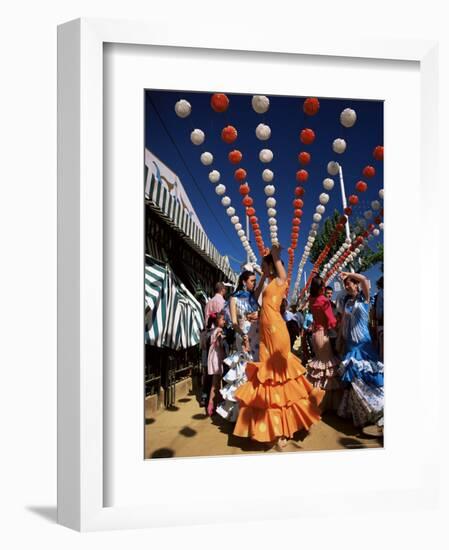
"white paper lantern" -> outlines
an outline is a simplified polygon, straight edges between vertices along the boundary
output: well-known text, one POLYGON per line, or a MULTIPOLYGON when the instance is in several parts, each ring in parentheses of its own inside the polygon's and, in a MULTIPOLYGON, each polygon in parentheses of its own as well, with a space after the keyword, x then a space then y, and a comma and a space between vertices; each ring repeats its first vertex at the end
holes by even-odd
POLYGON ((231 206, 226 209, 226 211, 227 215, 231 217, 234 216, 235 212, 235 208, 231 206))
POLYGON ((349 244, 345 242, 345 244, 344 242, 342 246, 346 251, 350 246, 349 244))
POLYGON ((258 139, 264 141, 269 139, 271 135, 271 128, 267 125, 260 123, 256 128, 255 132, 258 139))
POLYGON ((339 251, 337 251, 336 254, 337 257, 340 257, 342 253, 339 251))
POLYGON ((209 178, 210 182, 215 184, 216 182, 217 184, 220 179, 220 172, 216 170, 212 170, 209 174, 209 178))
POLYGON ((376 228, 372 231, 374 232, 372 233, 374 237, 375 237, 379 236, 380 232, 380 230, 376 228))
POLYGON ((275 224, 271 225, 270 226, 270 232, 275 233, 277 233, 278 229, 277 225, 275 224))
POLYGON ((361 251, 359 247, 358 247, 355 249, 355 253, 358 255, 360 252, 361 251))
POLYGON ((321 213, 319 214, 323 214, 325 211, 325 207, 322 205, 318 205, 316 208, 316 212, 321 213))
POLYGON ((309 232, 309 236, 311 236, 316 237, 317 235, 317 231, 315 230, 310 230, 309 232))
POLYGON ((379 192, 379 199, 380 197, 383 201, 384 197, 384 189, 380 189, 379 192))
MULTIPOLYGON (((226 187, 222 184, 220 184, 215 187, 215 192, 219 195, 224 195, 225 191, 226 193, 226 187)), ((228 204, 230 204, 230 198, 228 204)), ((224 202, 223 204, 225 205, 224 202)))
POLYGON ((266 199, 266 204, 267 208, 275 207, 276 205, 276 199, 273 197, 268 197, 270 198, 266 199))
POLYGON ((269 225, 276 225, 277 223, 275 218, 274 217, 270 217, 268 220, 269 225))
POLYGON ((240 237, 240 240, 243 242, 247 241, 247 239, 245 235, 244 235, 240 237))
POLYGON ((347 128, 351 127, 355 124, 357 117, 356 113, 353 109, 347 108, 341 112, 340 117, 340 121, 343 126, 347 128))
POLYGON ((269 149, 262 149, 259 153, 259 160, 264 163, 268 163, 272 161, 273 159, 273 152, 269 149))
POLYGON ((185 118, 191 114, 191 107, 190 103, 186 100, 182 99, 175 103, 175 111, 177 115, 181 118, 185 118))
POLYGON ((272 208, 268 208, 267 213, 268 216, 271 217, 275 217, 277 213, 276 209, 272 208))
POLYGON ((194 129, 191 133, 190 139, 193 144, 198 146, 199 145, 203 144, 203 143, 205 139, 205 135, 203 131, 199 129, 194 129))
POLYGON ((262 114, 268 111, 270 103, 269 98, 263 95, 254 95, 252 98, 252 107, 256 113, 261 114, 262 114))
POLYGON ((235 228, 238 232, 238 230, 242 229, 242 225, 241 223, 237 223, 235 224, 235 228))
POLYGON ((379 201, 375 200, 371 202, 371 205, 372 209, 376 211, 380 209, 381 205, 379 201))
POLYGON ((245 235, 245 233, 243 229, 242 230, 238 230, 237 233, 238 236, 240 237, 244 235, 245 235))
POLYGON ((384 229, 384 223, 380 223, 379 226, 379 228, 382 232, 384 229))
POLYGON ((319 226, 319 224, 317 223, 312 223, 311 225, 311 229, 313 230, 317 230, 319 226))
POLYGON ((266 182, 270 182, 272 181, 274 177, 274 173, 270 170, 269 169, 265 169, 262 173, 262 179, 266 182))
POLYGON ((313 218, 314 222, 318 223, 320 222, 322 218, 321 214, 317 213, 316 212, 313 216, 313 218))
POLYGON ((329 201, 330 198, 328 194, 325 193, 321 193, 319 197, 319 201, 322 205, 326 205, 329 201))
POLYGON ((275 186, 272 185, 268 185, 264 187, 264 191, 266 196, 270 196, 274 195, 275 191, 275 186))
POLYGON ((346 149, 346 144, 345 140, 341 138, 338 138, 333 141, 333 143, 332 147, 334 152, 340 154, 344 153, 346 149))
POLYGON ((339 174, 339 166, 338 162, 334 161, 330 161, 327 165, 327 170, 330 175, 335 176, 339 174))
MULTIPOLYGON (((239 217, 237 216, 232 216, 230 220, 233 225, 236 225, 239 221, 239 217)), ((240 229, 236 227, 236 230, 240 229)))
POLYGON ((330 178, 325 178, 323 181, 323 186, 326 191, 330 191, 333 189, 334 185, 334 180, 330 178))
POLYGON ((364 216, 366 220, 372 219, 373 215, 373 212, 370 210, 368 210, 364 212, 364 216))
POLYGON ((204 152, 203 154, 202 152, 200 159, 202 164, 206 166, 211 165, 213 161, 213 155, 209 152, 204 152))
MULTIPOLYGON (((229 206, 231 204, 231 200, 230 197, 226 196, 221 199, 222 206, 223 205, 225 207, 229 206)), ((220 194, 219 192, 218 194, 220 194)), ((217 189, 216 190, 217 192, 217 189)))

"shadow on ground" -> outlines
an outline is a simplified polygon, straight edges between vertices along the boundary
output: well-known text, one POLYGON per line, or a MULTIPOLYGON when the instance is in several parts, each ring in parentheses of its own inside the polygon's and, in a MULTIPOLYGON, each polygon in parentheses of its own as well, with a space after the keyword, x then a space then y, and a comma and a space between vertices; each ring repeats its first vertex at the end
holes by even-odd
POLYGON ((228 441, 227 443, 228 447, 233 447, 238 448, 243 451, 252 452, 256 451, 263 452, 269 451, 273 444, 261 443, 250 439, 236 436, 232 434, 235 424, 230 422, 215 414, 211 419, 213 424, 223 433, 228 434, 228 441))
POLYGON ((155 450, 150 456, 150 458, 170 458, 174 456, 175 456, 175 452, 172 449, 168 448, 162 448, 155 450))
POLYGON ((322 416, 322 421, 337 431, 342 433, 347 436, 355 436, 359 437, 364 435, 361 432, 360 428, 355 427, 350 420, 340 417, 336 414, 332 412, 325 412, 322 416))
POLYGON ((57 507, 41 506, 31 506, 26 508, 29 511, 41 517, 50 522, 55 523, 57 522, 57 507))

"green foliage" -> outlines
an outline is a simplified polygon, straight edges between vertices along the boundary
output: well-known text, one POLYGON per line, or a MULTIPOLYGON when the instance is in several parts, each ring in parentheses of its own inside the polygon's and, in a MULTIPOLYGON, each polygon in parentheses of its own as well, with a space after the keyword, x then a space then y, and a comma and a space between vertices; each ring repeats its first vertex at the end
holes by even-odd
MULTIPOLYGON (((328 242, 336 226, 341 215, 336 209, 332 216, 328 217, 324 222, 316 237, 309 257, 313 264, 317 259, 328 242)), ((365 245, 361 252, 352 264, 348 264, 347 268, 352 267, 356 273, 360 273, 366 271, 379 262, 383 262, 383 244, 378 244, 375 251, 365 245)), ((332 257, 339 249, 344 242, 346 237, 346 231, 341 231, 336 241, 333 245, 324 263, 332 257)), ((356 219, 354 223, 350 223, 350 234, 360 235, 364 230, 363 219, 356 219)))

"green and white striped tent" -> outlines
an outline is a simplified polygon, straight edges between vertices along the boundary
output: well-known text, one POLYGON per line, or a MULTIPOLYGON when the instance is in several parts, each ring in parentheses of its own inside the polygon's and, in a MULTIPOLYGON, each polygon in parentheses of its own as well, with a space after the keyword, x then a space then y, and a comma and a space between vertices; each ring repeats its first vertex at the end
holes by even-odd
POLYGON ((145 277, 145 342, 155 346, 178 350, 188 348, 199 343, 201 331, 204 325, 202 307, 193 295, 175 275, 168 265, 158 261, 146 254, 145 277))
POLYGON ((146 202, 166 220, 168 224, 182 236, 189 244, 193 248, 210 263, 221 270, 231 282, 236 283, 238 277, 231 267, 227 256, 222 256, 211 242, 202 228, 195 220, 196 214, 189 212, 188 205, 184 204, 178 196, 169 192, 168 186, 182 188, 185 200, 187 200, 179 178, 171 171, 171 183, 166 176, 160 174, 159 165, 168 173, 169 169, 156 157, 150 151, 146 150, 145 169, 146 167, 145 198, 146 202))

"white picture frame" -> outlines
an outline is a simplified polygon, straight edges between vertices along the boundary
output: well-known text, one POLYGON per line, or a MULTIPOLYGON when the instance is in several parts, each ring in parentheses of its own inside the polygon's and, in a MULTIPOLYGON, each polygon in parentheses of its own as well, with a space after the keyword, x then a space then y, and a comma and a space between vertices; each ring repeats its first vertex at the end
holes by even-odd
MULTIPOLYGON (((242 33, 234 37, 231 48, 224 35, 207 28, 201 36, 192 37, 180 23, 168 39, 163 29, 149 23, 86 19, 79 19, 58 27, 58 522, 77 530, 92 530, 149 527, 218 521, 207 511, 196 519, 190 514, 182 514, 187 501, 174 502, 169 512, 167 505, 105 506, 104 438, 103 333, 104 297, 103 280, 104 229, 103 142, 103 64, 105 44, 156 45, 168 55, 179 55, 177 48, 198 48, 199 55, 219 49, 231 56, 233 51, 266 52, 272 60, 284 54, 292 55, 327 56, 331 59, 386 60, 419 63, 419 82, 421 98, 421 128, 420 149, 420 188, 415 190, 433 198, 437 194, 436 151, 437 104, 435 83, 438 71, 437 44, 431 41, 409 40, 342 39, 337 43, 330 38, 307 36, 293 37, 274 33, 269 42, 253 33, 242 33)), ((364 495, 373 507, 403 505, 414 509, 435 504, 438 490, 438 476, 427 470, 439 461, 430 445, 429 452, 414 465, 422 468, 422 477, 408 487, 364 495)), ((252 513, 248 501, 236 502, 233 510, 222 515, 221 520, 280 517, 271 511, 252 513)), ((307 507, 294 501, 287 493, 283 501, 290 517, 307 515, 307 507)), ((419 213, 431 232, 435 223, 430 205, 419 213)), ((438 377, 437 358, 438 350, 429 350, 428 360, 434 370, 430 376, 438 377)), ((427 249, 429 264, 435 265, 438 251, 435 244, 427 249)), ((314 514, 326 514, 319 504, 324 494, 317 492, 314 514)), ((436 418, 438 403, 434 402, 428 413, 429 418, 436 418)), ((421 271, 419 292, 423 293, 425 272, 421 271)), ((428 328, 420 326, 421 336, 425 335, 428 328)), ((284 467, 292 469, 292 463, 285 461, 284 467)), ((429 292, 437 294, 437 287, 429 292)))

